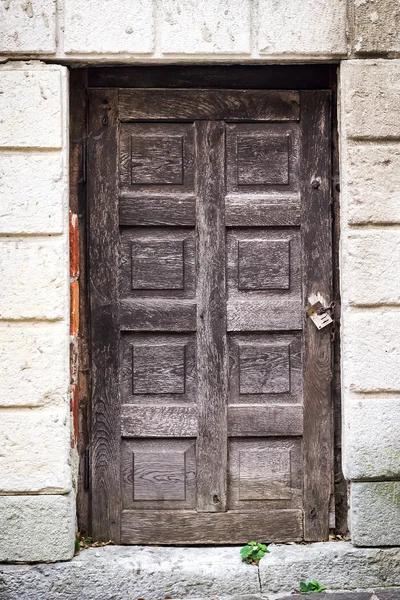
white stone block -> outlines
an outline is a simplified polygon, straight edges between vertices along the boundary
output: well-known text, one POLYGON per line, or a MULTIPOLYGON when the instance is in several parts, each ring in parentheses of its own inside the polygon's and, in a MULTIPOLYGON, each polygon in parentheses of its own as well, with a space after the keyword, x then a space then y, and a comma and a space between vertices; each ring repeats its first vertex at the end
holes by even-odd
POLYGON ((68 317, 69 296, 68 281, 68 255, 67 240, 61 237, 51 238, 9 238, 0 240, 0 279, 2 283, 0 290, 0 318, 4 320, 9 319, 15 320, 22 319, 62 319, 68 317))
MULTIPOLYGON (((389 308, 391 309, 369 309, 361 310, 349 309, 343 312, 342 319, 342 375, 344 394, 348 391, 359 392, 375 392, 379 391, 394 392, 400 392, 400 337, 398 333, 400 329, 400 310, 389 308)), ((369 284, 373 287, 373 279, 369 284)))
POLYGON ((169 0, 164 0, 162 4, 163 8, 162 19, 162 38, 161 47, 163 53, 174 54, 223 54, 250 53, 251 49, 250 18, 250 0, 232 0, 228 2, 224 0, 187 0, 183 1, 169 0))
POLYGON ((342 300, 344 304, 363 305, 400 304, 400 279, 399 275, 400 253, 400 230, 384 229, 370 229, 356 232, 349 230, 343 233, 342 248, 342 270, 341 274, 342 290, 342 300))
POLYGON ((356 546, 400 546, 400 481, 393 482, 352 482, 350 497, 350 518, 352 542, 356 546))
POLYGON ((70 416, 69 407, 54 409, 27 408, 23 409, 0 409, 0 494, 9 493, 25 493, 62 494, 71 491, 70 444, 70 416))
POLYGON ((38 234, 42 233, 55 234, 61 233, 65 230, 68 201, 68 182, 67 165, 63 159, 62 153, 57 151, 41 152, 30 151, 24 152, 11 152, 4 150, 0 152, 0 196, 1 200, 0 221, 0 233, 7 234, 38 234))
POLYGON ((55 22, 56 4, 54 0, 1 0, 0 5, 0 53, 11 54, 53 54, 56 49, 56 29, 55 22))
POLYGON ((69 329, 67 321, 50 323, 0 322, 0 406, 15 406, 66 405, 69 400, 69 329))
POLYGON ((377 138, 398 139, 400 135, 400 60, 353 60, 341 62, 341 112, 342 134, 346 137, 361 139, 372 139, 377 138))
POLYGON ((301 0, 292 0, 281 2, 274 0, 259 0, 259 10, 258 21, 259 25, 258 40, 259 51, 262 55, 281 56, 288 60, 292 56, 314 56, 318 58, 337 56, 346 56, 347 51, 346 32, 346 0, 301 0))
POLYGON ((66 78, 67 68, 58 66, 32 65, 28 63, 8 63, 0 67, 0 147, 19 148, 23 147, 40 148, 61 148, 63 144, 63 110, 65 113, 67 99, 61 92, 61 77, 66 78))
POLYGON ((400 475, 400 398, 391 396, 384 398, 380 396, 361 398, 347 398, 344 404, 343 435, 342 445, 343 449, 343 470, 345 478, 349 480, 356 480, 385 478, 389 479, 396 478, 400 475))
POLYGON ((153 49, 153 0, 116 0, 112 2, 108 0, 65 0, 65 29, 64 48, 66 53, 95 54, 151 53, 153 49))
MULTIPOLYGON (((269 545, 270 552, 259 562, 259 569, 262 588, 262 597, 279 598, 284 594, 284 600, 300 600, 300 596, 292 595, 294 590, 298 589, 300 581, 316 580, 332 591, 348 589, 354 591, 356 587, 363 589, 391 585, 398 585, 400 581, 400 564, 399 557, 400 553, 398 548, 356 548, 349 542, 337 541, 301 545, 295 544, 269 545)), ((343 594, 339 593, 333 595, 325 594, 305 596, 303 598, 327 600, 378 600, 371 594, 343 594)), ((392 598, 386 597, 386 600, 395 600, 392 598)))
POLYGON ((354 4, 354 51, 363 55, 367 54, 376 53, 400 52, 400 17, 399 2, 392 0, 352 0, 351 4, 354 4))
POLYGON ((353 145, 343 144, 341 161, 342 183, 341 190, 342 206, 345 213, 344 220, 352 224, 381 223, 400 223, 400 145, 353 145))
POLYGON ((0 561, 11 562, 52 562, 72 559, 74 551, 75 529, 75 501, 72 493, 68 495, 16 496, 0 496, 0 561))

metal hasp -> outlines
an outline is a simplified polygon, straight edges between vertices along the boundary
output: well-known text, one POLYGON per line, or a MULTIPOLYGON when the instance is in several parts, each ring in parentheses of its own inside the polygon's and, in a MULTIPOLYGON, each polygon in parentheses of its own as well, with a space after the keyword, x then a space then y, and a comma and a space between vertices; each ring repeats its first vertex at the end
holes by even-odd
POLYGON ((331 314, 330 315, 332 306, 324 307, 321 302, 318 301, 307 309, 306 311, 308 315, 314 323, 319 330, 320 330, 331 324, 333 321, 331 314))

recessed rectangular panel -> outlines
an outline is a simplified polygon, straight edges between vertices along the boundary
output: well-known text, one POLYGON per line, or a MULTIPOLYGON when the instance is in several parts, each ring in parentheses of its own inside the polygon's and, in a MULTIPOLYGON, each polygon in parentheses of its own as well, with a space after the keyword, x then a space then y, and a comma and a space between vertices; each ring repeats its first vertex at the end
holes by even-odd
POLYGON ((159 228, 140 227, 121 230, 119 285, 120 283, 121 298, 143 297, 154 298, 193 298, 195 293, 195 249, 194 230, 179 228, 159 228))
POLYGON ((283 289, 290 289, 290 240, 261 240, 253 239, 251 240, 238 240, 238 283, 239 289, 244 290, 283 289))
MULTIPOLYGON (((302 399, 302 354, 301 349, 302 333, 232 333, 229 337, 230 369, 230 404, 256 405, 285 404, 301 405, 302 399)), ((268 429, 267 417, 258 416, 268 429)), ((238 415, 234 421, 239 422, 238 415)))
POLYGON ((185 344, 158 344, 154 345, 150 344, 133 345, 132 349, 133 353, 132 359, 133 363, 132 369, 133 375, 133 394, 183 394, 185 391, 185 344))
POLYGON ((229 444, 229 488, 228 492, 229 502, 229 509, 249 511, 273 508, 289 509, 302 506, 302 463, 301 442, 299 438, 288 439, 283 437, 273 439, 244 437, 242 438, 231 438, 229 444))
POLYGON ((187 403, 195 400, 196 386, 195 341, 194 336, 185 334, 134 333, 136 334, 124 334, 122 338, 122 392, 124 403, 139 404, 154 404, 160 407, 165 404, 187 403))
POLYGON ((229 195, 243 196, 243 212, 251 211, 251 199, 263 198, 264 201, 273 200, 283 208, 287 202, 292 202, 296 198, 300 201, 299 169, 300 147, 299 125, 293 123, 248 123, 238 124, 228 123, 227 128, 226 140, 227 158, 227 191, 229 195))
POLYGON ((237 182, 239 186, 248 185, 288 185, 289 181, 289 148, 287 135, 279 136, 268 135, 264 136, 250 136, 242 134, 237 136, 237 182))
POLYGON ((132 241, 131 245, 132 267, 132 276, 131 278, 133 290, 140 289, 184 289, 184 246, 183 241, 177 240, 162 240, 142 239, 132 241))
POLYGON ((290 363, 289 344, 256 344, 252 345, 247 344, 245 345, 239 344, 239 394, 277 394, 290 392, 290 363))
POLYGON ((291 467, 290 460, 290 449, 276 450, 251 450, 247 449, 243 451, 239 451, 239 500, 281 500, 290 499, 291 495, 290 472, 291 467))
POLYGON ((185 457, 183 452, 170 452, 142 452, 133 454, 133 500, 186 500, 185 485, 185 457))
POLYGON ((124 508, 143 510, 148 510, 193 508, 195 504, 195 439, 132 439, 123 439, 121 447, 122 463, 122 503, 124 508))
MULTIPOLYGON (((120 123, 119 164, 120 194, 140 197, 143 204, 142 212, 146 213, 146 204, 149 203, 149 210, 152 210, 149 196, 163 194, 173 198, 183 194, 193 192, 194 176, 194 129, 192 123, 142 123, 120 123)), ((173 204, 169 207, 173 210, 173 204)))
POLYGON ((182 184, 183 180, 183 140, 182 136, 164 136, 160 135, 156 136, 132 135, 131 140, 131 184, 182 184))

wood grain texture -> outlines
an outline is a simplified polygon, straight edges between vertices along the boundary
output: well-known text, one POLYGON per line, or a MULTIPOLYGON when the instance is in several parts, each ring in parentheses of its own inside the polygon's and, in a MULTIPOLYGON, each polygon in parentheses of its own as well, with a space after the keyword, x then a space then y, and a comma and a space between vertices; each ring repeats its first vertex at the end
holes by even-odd
POLYGON ((303 504, 302 493, 302 446, 300 437, 282 438, 252 437, 230 438, 229 443, 229 494, 228 501, 229 509, 246 513, 258 511, 261 519, 265 511, 276 509, 284 510, 289 509, 301 509, 303 504))
POLYGON ((286 289, 290 289, 290 240, 242 240, 238 241, 238 289, 245 290, 286 289))
POLYGON ((197 364, 198 382, 197 393, 199 416, 199 428, 197 446, 197 510, 201 512, 220 512, 226 509, 227 430, 228 358, 226 331, 225 264, 225 251, 224 195, 225 191, 224 164, 225 129, 223 122, 197 122, 196 131, 197 223, 196 255, 197 259, 197 364))
MULTIPOLYGON (((316 294, 321 294, 328 303, 332 298, 331 200, 331 115, 330 92, 301 92, 302 158, 303 235, 303 263, 305 267, 303 275, 304 307, 309 306, 316 294), (319 187, 313 186, 313 181, 319 182, 319 187)), ((332 355, 330 329, 317 330, 311 320, 304 315, 305 346, 304 351, 304 517, 305 537, 306 541, 328 540, 329 530, 329 506, 333 489, 333 409, 331 399, 332 355)))
POLYGON ((228 409, 228 430, 229 436, 234 437, 259 436, 263 437, 274 436, 301 436, 303 433, 303 407, 300 405, 292 405, 286 404, 281 406, 276 405, 272 406, 264 405, 230 405, 228 409))
POLYGON ((196 305, 194 302, 182 300, 172 300, 171 299, 125 299, 120 301, 120 321, 121 329, 125 331, 196 331, 196 305))
POLYGON ((265 404, 269 405, 302 404, 302 333, 277 333, 229 334, 229 359, 230 365, 229 404, 265 404))
POLYGON ((148 544, 148 531, 153 531, 153 543, 162 545, 181 544, 199 545, 210 544, 245 544, 250 539, 261 539, 266 542, 277 542, 298 541, 302 540, 302 510, 269 510, 264 511, 261 519, 259 512, 240 513, 232 511, 221 513, 200 513, 192 511, 177 511, 171 514, 171 511, 132 511, 124 510, 122 514, 122 529, 121 544, 148 544))
MULTIPOLYGON (((195 509, 196 499, 196 470, 195 441, 191 439, 142 439, 122 439, 122 505, 123 509, 145 510, 160 510, 195 509)), ((149 540, 151 535, 149 530, 149 540)))
POLYGON ((196 407, 174 406, 141 406, 130 404, 124 404, 121 410, 121 428, 123 437, 160 437, 164 438, 173 437, 196 437, 198 426, 197 412, 196 407))
POLYGON ((119 205, 119 213, 120 225, 125 226, 195 226, 195 217, 196 201, 194 195, 186 195, 180 194, 179 197, 174 196, 172 197, 168 196, 156 197, 147 195, 146 197, 120 196, 119 205))
POLYGON ((248 302, 240 298, 229 300, 227 306, 227 325, 228 331, 270 331, 301 330, 303 318, 301 298, 288 299, 282 298, 276 298, 275 304, 270 297, 268 302, 263 299, 257 298, 248 302))
POLYGON ((89 225, 89 248, 92 360, 92 433, 91 446, 92 522, 94 540, 111 540, 118 544, 120 540, 120 392, 118 285, 119 235, 118 226, 118 163, 117 159, 118 91, 97 89, 90 92, 89 99, 88 179, 89 225))
POLYGON ((200 90, 142 89, 121 89, 119 96, 119 112, 121 121, 128 121, 137 119, 194 121, 195 120, 217 120, 238 121, 255 120, 265 121, 288 120, 299 120, 299 93, 292 91, 234 90, 200 90))
POLYGON ((124 404, 149 404, 154 405, 187 404, 195 402, 196 393, 195 339, 193 334, 153 334, 145 333, 123 334, 121 360, 122 364, 121 385, 121 391, 124 404))
POLYGON ((151 122, 141 123, 135 122, 133 123, 122 123, 120 127, 120 142, 119 163, 121 191, 141 195, 144 201, 149 194, 170 194, 179 195, 193 190, 194 142, 194 127, 192 123, 159 123, 151 122))
POLYGON ((252 227, 299 226, 301 222, 301 213, 300 198, 290 197, 285 197, 273 199, 269 197, 265 197, 258 195, 243 195, 231 194, 226 196, 225 205, 225 216, 226 226, 231 227, 252 227))
POLYGON ((289 181, 289 137, 284 135, 278 136, 255 137, 244 135, 238 135, 236 139, 237 155, 237 182, 239 186, 246 185, 288 185, 289 181))

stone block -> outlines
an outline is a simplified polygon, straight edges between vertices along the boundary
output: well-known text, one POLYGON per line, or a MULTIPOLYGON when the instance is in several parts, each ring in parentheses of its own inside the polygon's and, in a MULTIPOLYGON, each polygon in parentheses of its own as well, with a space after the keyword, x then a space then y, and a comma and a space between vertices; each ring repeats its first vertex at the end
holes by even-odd
POLYGON ((400 223, 400 147, 396 145, 353 145, 343 144, 341 160, 342 183, 341 192, 343 215, 344 221, 353 224, 390 224, 400 223))
POLYGON ((69 334, 67 321, 50 323, 36 322, 31 323, 9 322, 0 322, 0 407, 54 405, 62 406, 68 402, 69 379, 69 334))
POLYGON ((369 139, 384 138, 389 140, 398 139, 400 135, 400 87, 398 83, 400 76, 400 60, 353 60, 341 62, 341 118, 342 136, 357 139, 369 139))
POLYGON ((232 0, 228 2, 224 0, 203 0, 199 2, 195 0, 187 0, 183 2, 176 2, 176 0, 163 0, 162 26, 162 37, 161 48, 163 53, 184 54, 225 54, 250 53, 251 49, 250 16, 250 0, 232 0))
POLYGON ((0 291, 0 318, 4 320, 33 319, 62 319, 68 316, 69 297, 68 280, 68 254, 67 241, 61 236, 51 238, 9 238, 0 240, 0 279, 2 283, 0 291))
MULTIPOLYGON (((201 548, 177 548, 165 547, 153 548, 133 546, 110 546, 85 550, 70 561, 51 565, 0 565, 1 590, 6 600, 22 600, 66 599, 95 600, 110 598, 117 600, 132 600, 143 597, 147 600, 159 600, 163 597, 200 599, 239 600, 259 600, 266 597, 271 599, 289 595, 298 588, 300 579, 310 580, 315 579, 329 586, 331 590, 365 588, 400 584, 400 552, 398 548, 356 548, 347 542, 328 542, 315 544, 270 546, 271 553, 260 561, 260 581, 257 567, 240 563, 239 547, 201 548), (107 596, 100 593, 107 589, 107 596)), ((333 594, 331 600, 350 600, 353 595, 333 594)), ((366 597, 365 593, 355 595, 353 600, 372 600, 370 591, 366 597)))
POLYGON ((70 420, 69 407, 54 409, 28 409, 0 409, 0 494, 11 493, 22 493, 63 494, 71 491, 71 471, 69 462, 70 448, 70 420))
POLYGON ((269 546, 271 553, 262 559, 259 564, 261 584, 264 595, 289 593, 298 588, 301 580, 305 581, 316 580, 325 585, 329 590, 338 590, 362 588, 369 588, 381 585, 400 585, 400 576, 399 549, 356 548, 347 542, 330 542, 301 545, 295 545, 269 546))
MULTIPOLYGON (((75 529, 75 501, 72 493, 68 495, 13 496, 0 496, 0 530, 2 534, 0 538, 0 561, 7 562, 52 562, 72 559, 74 551, 75 529)), ((20 598, 25 597, 20 589, 20 598)), ((51 598, 51 592, 47 597, 51 598)))
POLYGON ((67 98, 62 90, 62 77, 64 86, 67 75, 67 68, 58 66, 33 65, 29 63, 7 63, 0 67, 0 148, 61 148, 63 144, 65 117, 63 113, 67 102, 67 98))
POLYGON ((148 600, 159 600, 166 597, 175 598, 209 599, 224 596, 231 596, 248 600, 249 596, 259 594, 260 590, 257 568, 244 564, 241 560, 238 548, 192 548, 120 546, 110 546, 83 551, 70 562, 53 565, 46 565, 30 568, 30 582, 26 578, 26 566, 0 565, 0 576, 4 584, 0 589, 6 593, 7 600, 16 598, 10 584, 17 584, 21 599, 25 597, 34 600, 49 598, 93 600, 103 599, 130 600, 141 598, 148 600), (39 575, 40 569, 45 569, 45 574, 39 575), (19 580, 18 571, 25 575, 19 580))
POLYGON ((378 229, 371 229, 357 232, 351 231, 343 232, 342 247, 342 271, 341 276, 343 304, 365 305, 400 304, 400 280, 399 276, 400 250, 400 230, 378 229))
POLYGON ((342 444, 343 450, 343 470, 345 478, 349 480, 359 480, 385 478, 390 479, 397 478, 400 474, 400 398, 391 395, 385 398, 380 396, 361 398, 350 398, 344 403, 343 434, 342 444))
POLYGON ((300 3, 296 0, 291 0, 284 2, 276 2, 276 0, 260 0, 258 20, 259 25, 258 36, 258 47, 261 55, 280 56, 290 61, 290 57, 303 56, 314 56, 319 59, 326 57, 339 56, 345 57, 347 53, 346 30, 346 0, 304 0, 300 3))
MULTIPOLYGON (((344 392, 400 392, 400 337, 396 332, 400 331, 400 309, 387 309, 345 310, 342 315, 342 375, 344 392)), ((370 284, 372 287, 374 281, 370 280, 370 284)))
POLYGON ((350 497, 350 520, 352 541, 355 546, 400 546, 400 480, 391 482, 352 482, 350 497))
POLYGON ((65 0, 65 29, 64 48, 66 53, 75 53, 96 55, 107 54, 151 53, 153 49, 153 0, 118 0, 114 3, 107 0, 87 0, 83 3, 79 0, 65 0))
POLYGON ((397 1, 391 0, 352 0, 354 15, 354 35, 353 48, 356 54, 365 55, 375 53, 387 53, 400 52, 400 5, 397 1))
POLYGON ((0 193, 2 208, 0 215, 0 234, 59 234, 65 230, 68 201, 68 181, 67 168, 61 152, 36 152, 32 151, 22 152, 10 152, 6 150, 0 152, 0 193))
POLYGON ((56 49, 56 26, 55 22, 56 4, 53 0, 3 0, 0 4, 0 53, 9 54, 54 54, 56 49))

